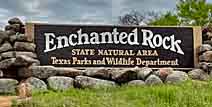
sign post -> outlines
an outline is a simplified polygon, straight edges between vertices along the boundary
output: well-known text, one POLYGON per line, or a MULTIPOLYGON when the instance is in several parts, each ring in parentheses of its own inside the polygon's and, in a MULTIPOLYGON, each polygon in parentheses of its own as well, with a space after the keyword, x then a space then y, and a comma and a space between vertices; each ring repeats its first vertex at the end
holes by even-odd
POLYGON ((26 26, 26 32, 28 36, 29 40, 34 41, 37 47, 36 51, 38 55, 38 59, 41 61, 41 65, 51 65, 61 67, 136 67, 134 66, 142 67, 146 66, 156 68, 164 67, 183 68, 192 68, 196 66, 198 62, 198 48, 201 44, 201 27, 152 27, 130 26, 119 26, 77 25, 60 25, 42 24, 28 23, 26 26))

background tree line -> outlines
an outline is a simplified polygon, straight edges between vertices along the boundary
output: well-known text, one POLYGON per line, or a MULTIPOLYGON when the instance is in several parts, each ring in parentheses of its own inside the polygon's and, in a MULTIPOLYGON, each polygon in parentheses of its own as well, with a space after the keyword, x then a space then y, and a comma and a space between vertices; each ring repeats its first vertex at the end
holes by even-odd
POLYGON ((164 25, 171 26, 169 25, 188 26, 207 26, 211 24, 212 22, 212 5, 211 3, 207 3, 206 0, 179 0, 179 1, 176 5, 176 10, 174 11, 169 11, 165 13, 161 14, 160 13, 152 12, 141 13, 135 10, 131 11, 130 12, 119 17, 119 24, 126 25, 164 25))

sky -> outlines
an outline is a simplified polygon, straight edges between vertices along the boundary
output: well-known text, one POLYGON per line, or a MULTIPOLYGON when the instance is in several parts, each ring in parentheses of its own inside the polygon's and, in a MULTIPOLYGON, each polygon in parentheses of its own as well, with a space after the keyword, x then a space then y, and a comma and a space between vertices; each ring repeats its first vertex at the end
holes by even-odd
MULTIPOLYGON (((0 28, 6 24, 8 19, 14 17, 18 17, 25 22, 39 22, 59 24, 113 24, 117 24, 118 20, 118 17, 123 15, 128 12, 135 10, 142 13, 150 11, 160 12, 162 13, 168 11, 173 11, 175 10, 175 6, 178 0, 0 0, 1 1, 0 8, 0 28)), ((212 0, 208 0, 206 1, 212 3, 212 0)))

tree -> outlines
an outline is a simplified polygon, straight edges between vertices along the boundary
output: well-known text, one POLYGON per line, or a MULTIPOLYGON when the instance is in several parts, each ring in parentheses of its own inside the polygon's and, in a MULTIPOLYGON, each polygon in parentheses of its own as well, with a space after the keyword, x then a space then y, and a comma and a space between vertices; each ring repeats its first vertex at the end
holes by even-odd
POLYGON ((212 7, 211 4, 208 3, 207 5, 206 0, 180 0, 180 1, 177 5, 177 15, 180 21, 181 25, 199 25, 197 26, 201 25, 202 26, 210 22, 211 18, 211 15, 210 17, 212 7))
POLYGON ((162 15, 158 18, 154 20, 153 20, 149 23, 147 24, 150 25, 165 25, 163 26, 167 25, 166 26, 178 25, 179 23, 178 17, 177 16, 172 14, 171 12, 168 12, 162 15))
POLYGON ((131 12, 124 15, 125 16, 120 16, 119 19, 119 23, 123 24, 124 25, 139 25, 139 24, 143 19, 144 21, 144 16, 142 16, 139 12, 135 11, 131 11, 131 12))
POLYGON ((157 18, 159 15, 157 13, 153 12, 149 12, 141 14, 140 12, 134 10, 132 11, 131 11, 128 13, 122 16, 119 16, 119 23, 123 25, 141 25, 141 23, 145 24, 152 20, 153 19, 157 18))
MULTIPOLYGON (((180 0, 176 5, 176 10, 173 12, 167 12, 164 14, 158 15, 158 13, 154 13, 154 15, 148 14, 149 15, 138 13, 140 12, 132 12, 123 16, 124 17, 120 17, 120 20, 121 24, 128 25, 140 25, 141 22, 144 22, 149 25, 182 25, 191 26, 189 25, 198 26, 206 26, 212 23, 212 4, 206 2, 206 0, 180 0), (149 16, 153 16, 154 17, 149 17, 149 16)), ((148 11, 147 13, 149 13, 148 11)))

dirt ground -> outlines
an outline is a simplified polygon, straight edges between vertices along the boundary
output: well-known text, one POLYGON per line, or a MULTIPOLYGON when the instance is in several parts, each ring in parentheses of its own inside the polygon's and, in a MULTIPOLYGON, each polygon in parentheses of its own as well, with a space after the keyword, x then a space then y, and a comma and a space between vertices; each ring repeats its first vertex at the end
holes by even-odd
POLYGON ((17 96, 0 96, 0 107, 11 107, 12 103, 13 98, 14 99, 17 99, 17 96))

